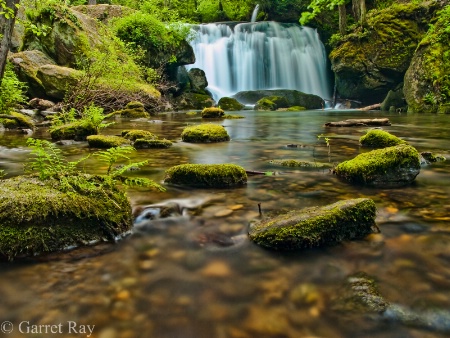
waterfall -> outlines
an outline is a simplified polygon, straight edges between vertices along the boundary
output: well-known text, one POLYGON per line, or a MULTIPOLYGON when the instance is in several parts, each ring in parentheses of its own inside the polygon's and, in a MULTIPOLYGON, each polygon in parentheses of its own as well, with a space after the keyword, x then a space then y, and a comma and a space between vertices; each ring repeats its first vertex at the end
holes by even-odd
POLYGON ((196 38, 191 42, 196 58, 196 62, 186 68, 199 68, 204 70, 209 84, 207 89, 211 92, 216 100, 225 96, 231 96, 240 91, 264 89, 295 89, 306 93, 315 94, 325 99, 330 99, 331 93, 327 72, 327 59, 325 49, 315 29, 292 24, 283 24, 275 22, 258 22, 256 23, 221 23, 197 25, 193 27, 197 31, 196 38))
POLYGON ((257 4, 254 9, 251 17, 251 21, 252 23, 256 22, 257 17, 259 9, 259 4, 257 4))

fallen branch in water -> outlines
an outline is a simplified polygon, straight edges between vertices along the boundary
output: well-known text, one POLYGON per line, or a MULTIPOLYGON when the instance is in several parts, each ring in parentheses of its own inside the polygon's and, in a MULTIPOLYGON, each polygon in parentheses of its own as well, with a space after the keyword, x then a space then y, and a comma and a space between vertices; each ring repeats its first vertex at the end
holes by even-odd
POLYGON ((350 119, 342 121, 325 123, 326 128, 327 127, 342 127, 363 126, 390 126, 391 124, 388 118, 383 118, 379 119, 350 119))
POLYGON ((371 110, 378 109, 381 107, 381 103, 377 103, 377 104, 370 105, 365 107, 359 108, 358 109, 358 110, 363 111, 367 111, 371 110))

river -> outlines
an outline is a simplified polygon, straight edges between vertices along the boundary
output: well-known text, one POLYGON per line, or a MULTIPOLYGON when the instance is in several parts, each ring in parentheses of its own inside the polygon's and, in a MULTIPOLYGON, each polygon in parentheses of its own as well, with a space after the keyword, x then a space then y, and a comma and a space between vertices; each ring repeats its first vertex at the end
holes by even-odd
MULTIPOLYGON (((124 337, 186 338, 321 337, 326 338, 383 337, 444 337, 445 333, 383 320, 358 313, 335 312, 332 305, 347 275, 363 271, 376 279, 381 293, 388 301, 419 311, 450 310, 450 167, 449 160, 450 126, 448 115, 416 115, 336 110, 318 110, 294 112, 236 112, 246 118, 214 121, 224 126, 231 137, 231 142, 212 144, 188 144, 180 141, 180 134, 185 126, 202 122, 199 114, 193 116, 181 112, 161 114, 148 120, 122 120, 103 130, 104 134, 116 135, 125 129, 147 129, 160 137, 178 141, 169 149, 138 150, 132 157, 133 161, 149 160, 149 165, 130 174, 150 178, 161 184, 166 168, 183 163, 234 163, 252 171, 270 172, 274 174, 249 176, 248 184, 242 188, 218 190, 202 190, 168 186, 165 193, 130 188, 128 195, 134 208, 175 199, 179 203, 191 209, 187 215, 163 220, 142 222, 138 231, 115 244, 104 244, 33 260, 1 263, 0 290, 0 328, 11 337, 124 337), (323 205, 355 197, 371 197, 377 204, 377 224, 381 231, 363 240, 348 242, 333 247, 295 253, 281 253, 263 249, 244 239, 249 221, 259 216, 258 203, 263 212, 323 205), (359 147, 358 138, 365 133, 366 127, 326 128, 323 123, 351 118, 371 118, 388 116, 392 124, 384 129, 405 140, 419 150, 440 153, 447 157, 447 161, 424 166, 412 186, 393 189, 379 189, 353 186, 338 180, 329 169, 282 167, 269 162, 278 159, 293 159, 331 164, 348 159, 367 150, 359 147), (329 147, 325 142, 319 135, 329 137, 329 147), (235 245, 229 245, 231 240, 238 239, 235 245)), ((0 134, 0 167, 10 176, 19 175, 30 155, 25 143, 28 136, 7 131, 0 134)), ((76 159, 93 152, 85 142, 60 147, 69 159, 76 159)), ((91 155, 83 169, 91 173, 104 173, 105 169, 91 155)), ((46 129, 38 129, 32 137, 50 139, 46 129)))

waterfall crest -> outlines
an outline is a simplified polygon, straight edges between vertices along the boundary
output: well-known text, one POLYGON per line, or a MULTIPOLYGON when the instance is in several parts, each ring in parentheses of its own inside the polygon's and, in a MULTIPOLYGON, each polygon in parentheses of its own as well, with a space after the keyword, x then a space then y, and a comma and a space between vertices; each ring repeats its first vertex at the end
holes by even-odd
POLYGON ((254 9, 251 17, 251 21, 252 23, 256 22, 257 17, 259 10, 259 4, 257 4, 254 9))
POLYGON ((326 99, 332 97, 327 72, 327 61, 325 49, 315 29, 292 24, 285 24, 274 22, 258 22, 256 23, 221 23, 197 25, 192 28, 197 31, 196 38, 191 42, 196 58, 196 62, 186 68, 199 68, 204 70, 209 84, 207 89, 211 92, 216 100, 224 96, 231 96, 240 91, 266 89, 294 89, 310 94, 314 94, 326 99))

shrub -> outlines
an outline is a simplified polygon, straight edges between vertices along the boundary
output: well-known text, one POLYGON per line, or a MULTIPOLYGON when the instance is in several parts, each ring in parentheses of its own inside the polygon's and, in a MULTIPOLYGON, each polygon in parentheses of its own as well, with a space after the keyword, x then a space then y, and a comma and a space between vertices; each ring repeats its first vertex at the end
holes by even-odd
POLYGON ((0 87, 0 114, 8 114, 18 105, 22 103, 26 102, 26 98, 24 94, 26 89, 26 85, 19 81, 10 64, 8 63, 5 70, 4 76, 1 82, 0 87))

